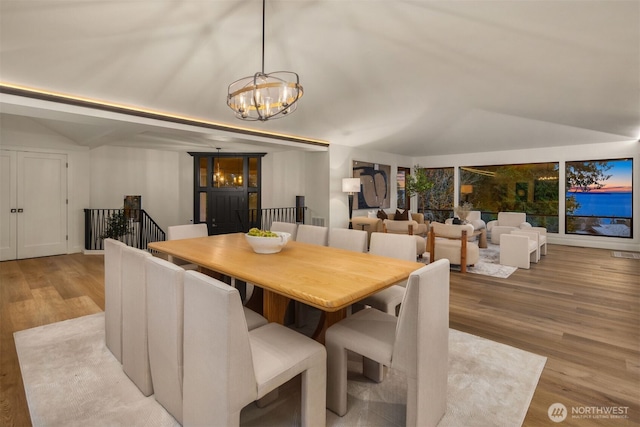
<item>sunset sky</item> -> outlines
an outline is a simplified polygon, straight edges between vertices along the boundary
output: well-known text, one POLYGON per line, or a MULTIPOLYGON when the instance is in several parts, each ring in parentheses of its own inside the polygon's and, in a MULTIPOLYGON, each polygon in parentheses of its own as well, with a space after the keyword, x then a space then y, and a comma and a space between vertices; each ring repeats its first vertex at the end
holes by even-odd
POLYGON ((594 192, 632 192, 632 169, 633 163, 631 159, 627 160, 615 160, 608 162, 613 166, 605 173, 612 176, 605 182, 605 186, 599 190, 591 190, 594 192))

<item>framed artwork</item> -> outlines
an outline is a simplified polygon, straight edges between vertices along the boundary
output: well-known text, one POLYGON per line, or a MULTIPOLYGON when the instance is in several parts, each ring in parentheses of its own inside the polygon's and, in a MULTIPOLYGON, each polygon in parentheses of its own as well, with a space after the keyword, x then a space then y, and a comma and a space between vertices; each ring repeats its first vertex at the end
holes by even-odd
POLYGON ((124 207, 125 217, 135 222, 139 222, 140 218, 141 200, 141 195, 128 195, 130 196, 125 196, 124 201, 124 207))
POLYGON ((390 208, 390 180, 391 166, 359 161, 353 161, 353 177, 361 179, 361 190, 357 195, 357 199, 355 200, 353 209, 367 209, 374 208, 381 209, 390 208))

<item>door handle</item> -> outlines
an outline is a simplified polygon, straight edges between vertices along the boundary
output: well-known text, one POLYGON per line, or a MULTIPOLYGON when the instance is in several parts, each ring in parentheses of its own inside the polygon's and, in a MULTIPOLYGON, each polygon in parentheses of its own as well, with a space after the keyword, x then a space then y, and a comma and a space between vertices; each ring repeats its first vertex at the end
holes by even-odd
POLYGON ((22 207, 21 209, 20 207, 17 211, 18 213, 22 213, 23 211, 22 207))
POLYGON ((17 211, 17 209, 13 208, 15 209, 11 209, 10 212, 12 213, 16 213, 17 211))

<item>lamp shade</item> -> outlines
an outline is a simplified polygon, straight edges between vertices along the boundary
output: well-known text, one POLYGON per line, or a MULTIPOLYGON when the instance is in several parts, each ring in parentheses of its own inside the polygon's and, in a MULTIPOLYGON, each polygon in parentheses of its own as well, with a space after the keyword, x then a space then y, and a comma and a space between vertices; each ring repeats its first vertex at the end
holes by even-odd
POLYGON ((345 192, 360 192, 360 182, 361 184, 360 178, 343 178, 342 181, 342 191, 345 192))
POLYGON ((473 193, 473 185, 461 185, 460 189, 460 193, 463 194, 469 194, 473 193))

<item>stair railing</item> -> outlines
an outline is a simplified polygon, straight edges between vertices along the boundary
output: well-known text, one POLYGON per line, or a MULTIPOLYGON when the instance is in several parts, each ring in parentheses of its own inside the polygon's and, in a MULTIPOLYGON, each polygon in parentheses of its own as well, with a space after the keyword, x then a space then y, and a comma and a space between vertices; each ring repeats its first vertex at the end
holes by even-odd
POLYGON ((139 209, 84 209, 85 219, 85 250, 104 250, 103 244, 104 238, 113 238, 121 241, 130 246, 146 250, 148 243, 156 241, 164 241, 166 238, 165 233, 158 225, 148 214, 145 210, 139 209))

